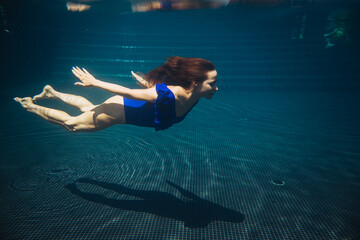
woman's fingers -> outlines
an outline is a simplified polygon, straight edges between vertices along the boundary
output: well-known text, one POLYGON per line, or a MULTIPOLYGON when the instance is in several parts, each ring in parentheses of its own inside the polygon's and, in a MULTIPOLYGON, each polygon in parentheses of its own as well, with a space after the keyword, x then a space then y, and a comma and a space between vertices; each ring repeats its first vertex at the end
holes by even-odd
POLYGON ((80 68, 76 66, 77 67, 73 67, 72 69, 73 73, 77 76, 90 78, 94 78, 93 77, 85 68, 80 69, 80 68))
POLYGON ((139 81, 143 81, 143 78, 132 71, 131 70, 132 75, 139 81))
POLYGON ((89 87, 93 86, 93 83, 96 79, 84 68, 80 69, 80 68, 76 66, 77 67, 73 67, 71 71, 72 71, 75 76, 80 80, 79 82, 75 82, 74 85, 77 85, 85 87, 89 87))
POLYGON ((81 69, 87 74, 92 75, 84 68, 81 69))
POLYGON ((84 72, 78 67, 73 67, 72 71, 73 70, 74 73, 75 71, 78 75, 82 76, 80 75, 84 75, 84 72))
POLYGON ((80 68, 76 67, 73 67, 72 70, 73 74, 82 82, 75 82, 74 85, 82 86, 85 87, 85 85, 86 81, 84 77, 85 77, 83 72, 82 72, 80 68))
POLYGON ((92 77, 93 76, 89 73, 83 68, 83 69, 82 71, 79 67, 75 66, 77 67, 73 67, 72 70, 73 74, 82 81, 86 80, 83 78, 86 78, 90 76, 92 77))
POLYGON ((137 81, 136 84, 139 85, 139 86, 144 88, 148 88, 148 87, 145 80, 141 77, 132 71, 131 72, 131 73, 136 80, 137 81))
POLYGON ((83 74, 86 73, 77 66, 75 67, 74 67, 71 69, 79 74, 83 74))
POLYGON ((81 73, 77 68, 73 67, 72 70, 73 74, 77 77, 80 78, 81 77, 81 73))
POLYGON ((73 74, 78 77, 79 75, 75 69, 72 69, 73 74))
POLYGON ((138 82, 136 83, 142 87, 148 88, 147 82, 140 76, 132 71, 131 72, 132 74, 138 82))
POLYGON ((72 71, 75 76, 80 79, 81 77, 79 74, 74 71, 72 71))

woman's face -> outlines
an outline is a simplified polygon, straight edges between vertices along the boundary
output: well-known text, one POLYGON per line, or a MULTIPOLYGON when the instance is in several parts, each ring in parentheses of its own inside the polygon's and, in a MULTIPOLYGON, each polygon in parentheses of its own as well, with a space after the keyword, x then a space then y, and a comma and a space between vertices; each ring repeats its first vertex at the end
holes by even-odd
POLYGON ((203 82, 198 85, 200 92, 201 96, 206 98, 210 100, 217 90, 218 92, 217 81, 217 72, 218 71, 215 70, 207 72, 207 79, 203 82))

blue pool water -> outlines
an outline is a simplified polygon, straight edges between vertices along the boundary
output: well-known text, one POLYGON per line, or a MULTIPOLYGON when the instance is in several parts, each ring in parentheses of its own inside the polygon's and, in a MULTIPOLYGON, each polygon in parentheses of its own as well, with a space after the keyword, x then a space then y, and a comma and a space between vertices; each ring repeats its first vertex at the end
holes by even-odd
MULTIPOLYGON (((360 181, 360 65, 357 5, 355 1, 336 2, 316 1, 296 7, 284 4, 278 6, 244 4, 240 1, 219 9, 198 9, 179 11, 153 11, 132 13, 127 1, 106 1, 90 2, 92 8, 83 12, 68 12, 64 1, 57 1, 50 4, 44 1, 17 1, 4 4, 1 29, 2 69, 0 143, 0 239, 359 239, 360 181), (72 85, 76 80, 70 71, 73 65, 84 67, 100 79, 133 88, 137 87, 130 71, 146 72, 162 64, 168 56, 197 57, 208 59, 217 66, 219 90, 212 100, 201 100, 182 122, 165 131, 155 132, 154 129, 119 125, 94 133, 70 133, 22 109, 12 98, 37 95, 47 83, 59 91, 82 95, 94 103, 100 103, 112 95, 98 89, 87 89, 72 85), (334 15, 344 16, 336 24, 346 26, 347 42, 339 41, 327 48, 325 35, 334 15)), ((45 100, 38 104, 65 110, 73 115, 79 114, 77 110, 53 100, 45 100)))

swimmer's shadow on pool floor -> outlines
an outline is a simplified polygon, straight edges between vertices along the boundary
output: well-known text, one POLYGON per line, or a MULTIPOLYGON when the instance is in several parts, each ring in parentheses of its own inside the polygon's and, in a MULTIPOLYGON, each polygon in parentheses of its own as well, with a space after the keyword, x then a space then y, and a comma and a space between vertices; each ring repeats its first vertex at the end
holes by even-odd
POLYGON ((244 219, 244 215, 239 212, 223 207, 217 204, 201 198, 192 193, 169 181, 167 181, 168 184, 178 190, 182 196, 186 197, 189 201, 182 200, 169 193, 158 191, 135 190, 121 185, 93 180, 88 178, 82 178, 69 185, 65 186, 70 192, 80 197, 89 201, 121 209, 154 214, 159 216, 171 218, 179 221, 183 221, 185 226, 191 228, 200 228, 205 227, 213 221, 224 221, 234 223, 241 223, 244 219), (83 192, 76 186, 76 182, 90 184, 122 194, 124 194, 142 199, 143 200, 123 200, 108 198, 99 194, 83 192))

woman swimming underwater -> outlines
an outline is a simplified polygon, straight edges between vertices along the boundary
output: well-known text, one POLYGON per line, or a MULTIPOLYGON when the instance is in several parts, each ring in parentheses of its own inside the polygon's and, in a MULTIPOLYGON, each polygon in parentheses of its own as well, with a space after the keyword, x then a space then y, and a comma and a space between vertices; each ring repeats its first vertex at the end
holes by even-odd
POLYGON ((28 111, 36 114, 48 121, 62 126, 66 129, 72 132, 89 132, 101 130, 116 124, 129 124, 147 127, 154 127, 156 131, 167 129, 175 123, 182 121, 190 110, 194 107, 201 97, 210 99, 218 89, 217 85, 217 74, 215 66, 207 60, 198 58, 169 57, 166 63, 147 73, 144 78, 132 72, 133 75, 141 86, 146 89, 131 89, 115 84, 104 82, 94 78, 85 68, 73 67, 72 72, 80 81, 74 84, 85 87, 96 87, 110 92, 116 95, 108 99, 103 103, 98 105, 94 105, 83 97, 59 92, 55 90, 49 85, 45 86, 42 93, 33 97, 15 98, 13 99, 18 102, 28 111), (77 116, 71 116, 67 113, 63 111, 45 107, 32 103, 41 99, 59 99, 66 103, 79 109, 83 113, 77 116))

